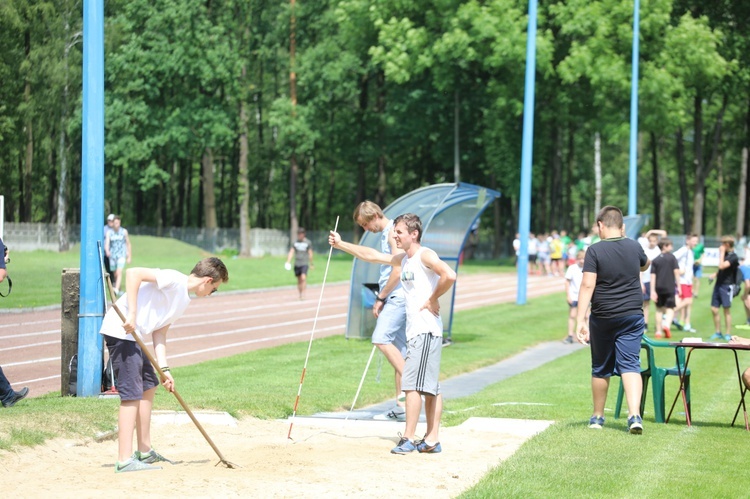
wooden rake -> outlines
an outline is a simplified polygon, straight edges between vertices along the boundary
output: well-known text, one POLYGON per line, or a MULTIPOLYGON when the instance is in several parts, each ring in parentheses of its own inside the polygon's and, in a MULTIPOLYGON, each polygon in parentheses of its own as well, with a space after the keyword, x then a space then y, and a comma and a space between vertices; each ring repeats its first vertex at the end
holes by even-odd
MULTIPOLYGON (((221 463, 231 470, 242 467, 225 459, 221 452, 209 436, 175 388, 172 392, 192 421, 220 459, 219 463, 221 463)), ((166 376, 159 366, 153 355, 138 334, 131 334, 156 371, 162 384, 166 380, 166 376)), ((106 277, 107 285, 111 299, 113 308, 124 324, 126 322, 126 318, 116 304, 116 298, 111 283, 110 277, 107 273, 106 277)))

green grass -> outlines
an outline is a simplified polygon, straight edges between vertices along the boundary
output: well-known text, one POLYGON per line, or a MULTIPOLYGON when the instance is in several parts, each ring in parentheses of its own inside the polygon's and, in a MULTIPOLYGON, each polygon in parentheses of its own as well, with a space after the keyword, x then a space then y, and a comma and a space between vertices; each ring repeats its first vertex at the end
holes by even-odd
MULTIPOLYGON (((614 419, 612 411, 620 381, 614 377, 608 398, 605 429, 597 432, 585 427, 591 412, 589 351, 583 349, 530 371, 516 375, 469 397, 446 401, 443 422, 446 426, 458 425, 471 416, 554 420, 555 425, 526 442, 514 455, 490 471, 465 497, 668 497, 677 493, 690 497, 744 497, 750 475, 744 464, 750 460, 749 434, 741 426, 729 427, 739 397, 733 361, 729 352, 697 351, 691 360, 694 427, 688 430, 680 413, 667 425, 654 423, 652 402, 646 402, 644 436, 627 435, 624 418, 614 419), (517 405, 492 405, 498 402, 521 402, 517 405)), ((179 391, 191 408, 224 410, 237 417, 282 418, 291 414, 307 349, 307 341, 173 369, 179 391)), ((561 293, 529 300, 526 306, 508 304, 455 313, 453 336, 456 343, 443 352, 442 377, 446 378, 493 363, 543 341, 558 341, 565 335, 567 310, 561 293)), ((51 394, 19 403, 11 410, 0 410, 0 448, 20 452, 53 436, 88 438, 115 427, 117 400, 64 398, 51 394)), ((297 414, 348 409, 371 348, 369 342, 345 339, 341 336, 314 340, 297 414)), ((378 363, 374 360, 358 402, 359 407, 392 397, 393 373, 385 363, 379 384, 376 380, 378 363)), ((704 277, 692 322, 705 339, 713 330, 708 302, 710 287, 704 277)), ((179 409, 176 399, 161 389, 155 399, 155 409, 179 409)), ((675 360, 669 349, 657 349, 657 364, 672 366, 675 360)), ((668 376, 666 394, 668 407, 677 391, 677 380, 668 376)), ((734 323, 743 323, 744 313, 738 300, 733 307, 734 323)), ((750 356, 740 353, 742 369, 750 363, 750 356)), ((267 259, 279 268, 284 259, 267 259)))
MULTIPOLYGON (((28 308, 60 304, 61 296, 61 276, 63 268, 80 268, 80 246, 75 245, 70 251, 59 253, 50 251, 12 252, 12 260, 8 265, 8 272, 14 282, 11 296, 0 300, 0 309, 28 308)), ((172 268, 188 274, 198 260, 212 255, 198 248, 174 239, 145 236, 132 236, 133 258, 130 267, 172 268)), ((297 285, 293 272, 284 270, 285 256, 250 258, 229 257, 222 257, 229 271, 230 281, 222 286, 220 292, 226 291, 297 285)), ((352 257, 337 255, 332 257, 328 272, 327 282, 340 282, 350 280, 352 257)), ((315 257, 315 268, 308 273, 308 283, 313 285, 322 283, 328 253, 315 257)), ((5 294, 6 284, 0 283, 0 288, 5 294)))

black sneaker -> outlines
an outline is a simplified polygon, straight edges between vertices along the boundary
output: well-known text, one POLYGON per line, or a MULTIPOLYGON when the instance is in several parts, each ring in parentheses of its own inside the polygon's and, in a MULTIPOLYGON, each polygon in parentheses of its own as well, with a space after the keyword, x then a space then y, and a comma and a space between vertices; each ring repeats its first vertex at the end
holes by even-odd
POLYGON ((14 393, 10 400, 3 402, 3 406, 7 408, 7 407, 11 407, 24 398, 29 394, 29 390, 26 386, 19 391, 14 393))

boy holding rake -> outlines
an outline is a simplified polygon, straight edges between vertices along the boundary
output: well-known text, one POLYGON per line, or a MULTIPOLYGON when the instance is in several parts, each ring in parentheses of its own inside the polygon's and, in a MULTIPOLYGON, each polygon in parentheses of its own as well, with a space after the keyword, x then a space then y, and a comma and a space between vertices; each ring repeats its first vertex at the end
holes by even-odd
POLYGON ((199 261, 188 276, 174 270, 143 268, 131 268, 126 271, 126 292, 115 304, 126 317, 125 323, 120 319, 114 307, 109 310, 104 318, 100 332, 104 337, 117 377, 116 384, 121 400, 118 421, 118 460, 115 465, 115 473, 162 469, 152 464, 161 461, 173 463, 160 455, 151 447, 150 434, 151 413, 155 392, 159 382, 154 370, 133 336, 137 334, 141 337, 152 334, 155 357, 165 377, 164 386, 170 392, 174 391, 174 380, 169 371, 166 356, 166 335, 169 328, 184 312, 190 302, 189 292, 199 297, 205 297, 215 292, 221 284, 228 281, 228 270, 220 259, 211 257, 199 261), (137 451, 133 452, 133 433, 137 432, 137 451))

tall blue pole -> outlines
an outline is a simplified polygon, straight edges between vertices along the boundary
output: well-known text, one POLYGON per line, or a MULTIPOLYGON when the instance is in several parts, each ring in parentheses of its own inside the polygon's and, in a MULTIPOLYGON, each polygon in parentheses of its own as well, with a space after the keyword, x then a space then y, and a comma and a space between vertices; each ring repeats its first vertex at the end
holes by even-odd
POLYGON ((528 267, 528 244, 530 228, 532 168, 535 95, 536 43, 537 19, 537 0, 529 0, 529 12, 528 17, 525 85, 521 175, 519 215, 519 228, 520 246, 517 269, 518 278, 517 304, 521 305, 526 304, 528 267))
POLYGON ((104 146, 104 25, 103 0, 83 0, 83 95, 82 118, 82 172, 80 280, 79 330, 77 384, 77 396, 96 396, 101 392, 102 356, 102 339, 98 332, 101 326, 103 313, 102 272, 97 242, 103 238, 104 146))
POLYGON ((634 0, 633 36, 632 47, 632 67, 631 100, 630 135, 629 166, 629 192, 628 215, 632 216, 637 214, 637 149, 638 127, 638 88, 639 66, 639 0, 634 0))

